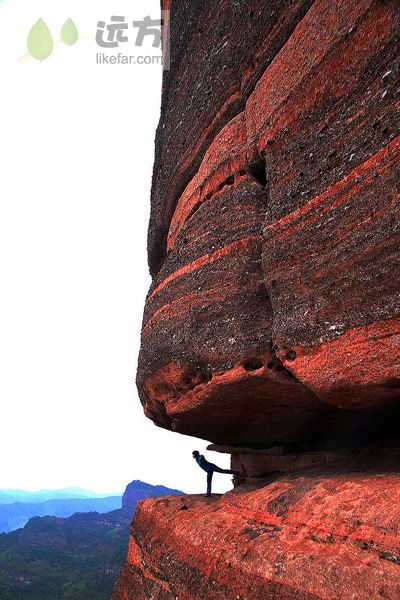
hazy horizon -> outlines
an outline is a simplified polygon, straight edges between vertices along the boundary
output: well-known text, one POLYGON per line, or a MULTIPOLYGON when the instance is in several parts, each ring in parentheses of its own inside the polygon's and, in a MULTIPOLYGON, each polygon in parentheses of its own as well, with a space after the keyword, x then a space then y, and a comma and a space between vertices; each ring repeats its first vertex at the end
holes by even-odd
POLYGON ((56 488, 31 488, 33 489, 25 488, 8 488, 0 487, 0 492, 7 492, 38 493, 60 491, 71 491, 73 490, 78 491, 83 491, 88 493, 118 495, 122 494, 124 490, 122 492, 115 490, 114 491, 106 490, 97 491, 92 489, 84 488, 77 486, 66 486, 68 487, 56 488))
MULTIPOLYGON (((139 481, 142 483, 149 483, 141 480, 132 479, 126 483, 123 489, 117 490, 99 490, 89 489, 84 487, 71 485, 66 487, 56 488, 35 488, 31 489, 25 488, 26 489, 18 488, 8 488, 0 487, 0 492, 18 492, 31 494, 37 493, 52 492, 56 492, 80 491, 85 492, 89 494, 92 493, 98 495, 122 496, 125 491, 126 487, 130 484, 135 481, 139 481)), ((150 485, 167 487, 173 489, 171 486, 167 486, 161 482, 157 484, 148 484, 150 485)), ((1 505, 1 499, 0 502, 1 505)))

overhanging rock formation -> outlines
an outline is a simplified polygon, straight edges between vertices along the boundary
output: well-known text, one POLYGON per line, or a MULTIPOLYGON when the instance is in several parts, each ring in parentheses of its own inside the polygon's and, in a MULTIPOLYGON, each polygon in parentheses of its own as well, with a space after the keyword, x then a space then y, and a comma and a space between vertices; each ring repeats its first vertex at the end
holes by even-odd
POLYGON ((398 265, 399 227, 398 190, 398 54, 399 2, 320 0, 313 2, 251 2, 227 3, 176 2, 171 11, 171 71, 165 73, 162 116, 158 133, 149 242, 149 258, 154 277, 146 305, 138 379, 140 395, 147 415, 162 426, 222 443, 271 443, 314 437, 345 410, 354 411, 387 404, 399 398, 398 359, 399 332, 398 265))
MULTIPOLYGON (((277 476, 274 490, 292 488, 279 468, 269 468, 271 448, 299 457, 299 468, 313 468, 303 453, 334 451, 334 465, 352 462, 356 448, 383 444, 397 433, 400 414, 399 189, 399 57, 400 5, 398 0, 242 0, 236 1, 172 0, 170 17, 171 69, 164 74, 161 122, 157 134, 149 241, 149 262, 153 280, 146 303, 137 384, 146 415, 158 425, 232 448, 233 463, 242 467, 258 465, 248 482, 277 476)), ((165 597, 196 598, 190 585, 174 584, 177 573, 164 561, 158 572, 143 568, 142 575, 147 582, 139 596, 139 556, 150 556, 145 537, 138 533, 115 598, 165 597), (151 577, 159 595, 152 597, 151 577)), ((336 598, 339 583, 319 588, 289 579, 284 587, 285 571, 262 566, 265 597, 244 587, 235 597, 235 584, 197 598, 336 598)), ((358 462, 354 469, 361 479, 360 498, 368 497, 367 463, 358 462)), ((334 554, 337 583, 345 576, 345 560, 336 545, 329 551, 334 554)), ((327 519, 340 521, 341 493, 326 505, 327 519)), ((399 577, 397 560, 383 562, 379 557, 382 578, 399 577)), ((137 532, 155 510, 150 500, 137 511, 137 532)), ((389 453, 378 448, 374 470, 384 477, 389 453)), ((396 584, 376 591, 375 597, 398 598, 396 584)), ((388 500, 368 512, 371 524, 382 510, 394 510, 388 500)), ((312 480, 324 490, 324 465, 319 463, 312 480)), ((314 496, 307 487, 305 523, 311 519, 314 496)), ((256 508, 254 519, 273 526, 274 518, 256 508)), ((232 505, 224 499, 215 516, 222 519, 232 505)), ((391 466, 390 488, 398 492, 399 481, 391 466)), ((339 474, 340 485, 353 485, 352 475, 339 474)), ((165 520, 175 508, 176 499, 165 505, 165 520)), ((253 543, 269 548, 266 532, 253 543)), ((360 598, 362 583, 354 583, 353 598, 360 598)), ((192 509, 201 518, 201 501, 194 501, 192 509)), ((151 548, 155 549, 163 541, 155 535, 151 548)), ((171 527, 171 535, 178 545, 179 532, 171 527)), ((252 574, 252 560, 247 561, 245 573, 252 574)), ((271 497, 268 485, 259 497, 271 497)), ((215 555, 215 569, 225 559, 215 555)), ((188 559, 187 569, 201 569, 188 559)), ((294 533, 282 533, 287 544, 294 533)), ((274 544, 284 539, 276 531, 274 544)), ((232 497, 240 498, 240 485, 232 497)))

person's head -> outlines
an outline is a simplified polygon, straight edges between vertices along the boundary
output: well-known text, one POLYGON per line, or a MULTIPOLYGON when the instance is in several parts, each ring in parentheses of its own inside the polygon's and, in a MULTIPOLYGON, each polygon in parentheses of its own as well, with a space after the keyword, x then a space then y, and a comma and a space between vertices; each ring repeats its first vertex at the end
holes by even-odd
POLYGON ((196 450, 192 452, 192 455, 194 459, 197 459, 200 455, 199 451, 196 450))

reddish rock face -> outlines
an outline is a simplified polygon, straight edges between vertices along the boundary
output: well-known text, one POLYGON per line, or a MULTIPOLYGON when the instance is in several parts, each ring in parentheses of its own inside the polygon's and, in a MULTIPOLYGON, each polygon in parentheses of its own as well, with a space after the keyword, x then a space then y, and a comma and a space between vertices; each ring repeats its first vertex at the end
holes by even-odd
POLYGON ((196 0, 163 0, 163 7, 170 8, 171 69, 164 74, 162 108, 162 113, 156 141, 156 155, 152 196, 152 210, 149 233, 149 260, 151 272, 156 274, 164 262, 169 225, 178 199, 197 172, 205 153, 218 133, 237 115, 243 111, 248 98, 262 74, 285 43, 314 0, 276 0, 267 3, 263 0, 250 0, 235 2, 196 0))
POLYGON ((283 476, 260 488, 241 486, 233 492, 208 499, 197 496, 186 496, 147 500, 141 503, 134 518, 128 557, 114 595, 114 600, 143 600, 151 598, 189 600, 277 599, 282 600, 331 600, 340 598, 397 600, 400 596, 399 511, 392 508, 400 503, 400 478, 397 472, 384 473, 369 464, 370 470, 360 464, 356 466, 331 469, 314 469, 283 476))
POLYGON ((114 600, 262 600, 398 599, 400 595, 399 478, 400 357, 399 248, 399 55, 400 5, 398 0, 257 0, 237 1, 171 0, 171 69, 164 76, 162 111, 157 137, 149 241, 149 260, 153 281, 146 302, 137 383, 145 414, 160 426, 216 442, 212 448, 232 454, 232 468, 241 471, 243 484, 221 498, 175 497, 143 501, 133 523, 128 557, 114 595, 114 600))
POLYGON ((398 0, 254 2, 176 2, 171 4, 171 70, 165 73, 161 121, 157 137, 148 256, 154 280, 146 302, 137 385, 146 414, 160 426, 220 443, 265 445, 315 439, 354 436, 354 422, 379 430, 388 413, 396 415, 400 397, 399 346, 399 155, 398 67, 400 11, 398 0))

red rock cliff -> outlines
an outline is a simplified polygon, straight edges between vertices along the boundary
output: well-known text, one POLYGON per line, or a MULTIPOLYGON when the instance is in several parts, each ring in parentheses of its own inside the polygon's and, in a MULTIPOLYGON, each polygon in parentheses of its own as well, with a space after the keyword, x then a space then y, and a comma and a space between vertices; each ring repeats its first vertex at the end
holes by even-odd
POLYGON ((157 134, 149 241, 149 264, 154 279, 146 302, 137 383, 145 414, 161 427, 213 441, 217 450, 231 451, 233 464, 242 471, 248 483, 220 500, 180 499, 145 501, 137 511, 128 558, 114 598, 136 598, 400 598, 400 541, 397 518, 400 481, 391 457, 396 454, 400 396, 399 257, 399 55, 400 5, 398 0, 253 0, 241 1, 172 0, 170 19, 171 68, 164 76, 161 122, 157 134))

